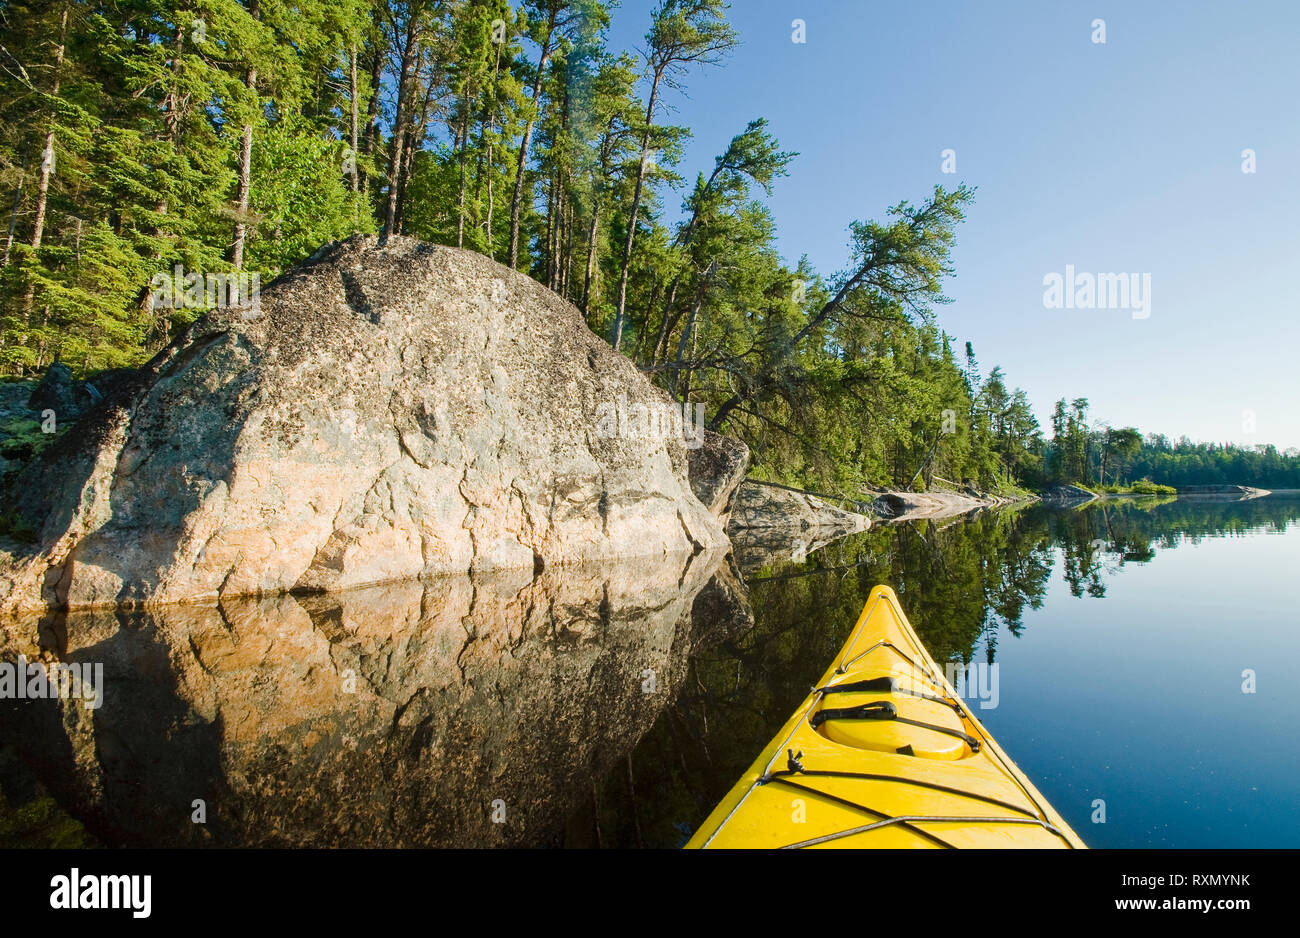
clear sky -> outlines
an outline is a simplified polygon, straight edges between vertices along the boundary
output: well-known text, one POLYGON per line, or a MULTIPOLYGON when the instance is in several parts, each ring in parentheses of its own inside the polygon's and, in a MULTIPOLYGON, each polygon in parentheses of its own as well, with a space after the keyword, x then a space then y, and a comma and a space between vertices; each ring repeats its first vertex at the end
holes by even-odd
MULTIPOLYGON (((766 117, 783 148, 801 153, 771 199, 782 253, 791 264, 804 254, 827 276, 846 266, 849 221, 882 217, 892 203, 923 200, 934 184, 976 186, 976 201, 961 227, 940 325, 960 342, 972 341, 984 371, 1000 363, 1011 384, 1025 388, 1045 425, 1056 398, 1088 397, 1095 419, 1176 437, 1300 448, 1300 44, 1300 2, 1127 2, 907 0, 733 0, 731 18, 743 41, 723 67, 690 74, 684 94, 668 92, 675 113, 662 117, 695 132, 679 171, 692 180, 751 118, 766 117), (1150 274, 1150 316, 1138 319, 1130 309, 1045 308, 1044 276, 1077 272, 1150 274), (945 149, 955 150, 956 174, 941 172, 945 149), (806 44, 792 42, 794 19, 806 22, 806 44), (1256 173, 1242 172, 1245 149, 1254 150, 1256 173), (1092 42, 1097 18, 1105 20, 1105 44, 1092 42)), ((654 0, 625 0, 614 14, 611 47, 640 49, 654 0)))

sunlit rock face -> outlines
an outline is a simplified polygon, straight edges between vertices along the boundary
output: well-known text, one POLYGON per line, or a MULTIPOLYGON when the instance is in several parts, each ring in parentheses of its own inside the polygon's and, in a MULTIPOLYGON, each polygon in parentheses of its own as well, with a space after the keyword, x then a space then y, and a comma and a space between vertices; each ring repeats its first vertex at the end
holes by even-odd
POLYGON ((734 536, 747 542, 783 537, 794 540, 792 532, 810 531, 821 537, 854 533, 868 529, 871 521, 867 516, 839 508, 813 495, 755 481, 747 481, 739 487, 729 519, 728 525, 734 536))
POLYGON ((740 458, 718 462, 721 483, 690 477, 686 433, 651 433, 635 421, 602 428, 597 415, 612 406, 654 414, 672 405, 629 361, 589 331, 577 309, 532 280, 480 255, 396 237, 380 249, 371 238, 359 237, 321 252, 261 291, 258 306, 220 310, 205 316, 28 466, 4 499, 37 534, 34 545, 0 544, 0 610, 202 601, 288 590, 336 590, 417 576, 664 556, 727 548, 723 516, 702 504, 691 483, 711 499, 727 493, 740 458))
POLYGON ((505 571, 364 588, 340 593, 222 600, 219 604, 131 610, 88 609, 11 621, 4 630, 0 658, 104 664, 99 708, 76 699, 0 701, 0 729, 62 803, 105 843, 130 845, 383 846, 414 845, 469 846, 532 845, 550 843, 600 779, 624 757, 678 693, 693 651, 752 626, 753 618, 730 561, 702 552, 683 561, 505 571))

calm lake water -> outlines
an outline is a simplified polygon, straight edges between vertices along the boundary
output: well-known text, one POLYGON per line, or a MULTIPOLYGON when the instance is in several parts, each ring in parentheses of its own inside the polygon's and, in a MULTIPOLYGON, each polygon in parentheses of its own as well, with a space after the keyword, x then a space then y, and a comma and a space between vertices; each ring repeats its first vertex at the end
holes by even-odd
POLYGON ((50 654, 65 662, 103 665, 101 709, 50 700, 4 701, 0 711, 0 780, 11 811, 40 783, 99 843, 137 845, 675 847, 681 845, 784 722, 845 640, 873 585, 889 583, 936 660, 996 665, 996 707, 971 706, 1007 751, 1090 845, 1100 847, 1300 847, 1300 704, 1293 673, 1300 658, 1300 499, 1273 497, 1249 501, 1109 501, 1071 510, 1033 506, 932 523, 885 525, 819 549, 745 546, 733 561, 721 557, 387 585, 338 595, 286 596, 141 612, 98 610, 46 617, 6 629, 0 659, 50 654))
POLYGON ((571 823, 568 842, 675 847, 703 819, 798 704, 846 638, 872 585, 889 583, 936 660, 997 662, 997 707, 976 710, 985 725, 1091 847, 1300 847, 1300 698, 1293 673, 1300 658, 1300 499, 1277 497, 1248 501, 1108 501, 1072 510, 1032 509, 984 513, 974 519, 879 528, 812 553, 801 563, 770 564, 748 577, 756 627, 695 657, 683 693, 600 792, 599 806, 571 823), (1253 671, 1254 693, 1242 692, 1253 671))

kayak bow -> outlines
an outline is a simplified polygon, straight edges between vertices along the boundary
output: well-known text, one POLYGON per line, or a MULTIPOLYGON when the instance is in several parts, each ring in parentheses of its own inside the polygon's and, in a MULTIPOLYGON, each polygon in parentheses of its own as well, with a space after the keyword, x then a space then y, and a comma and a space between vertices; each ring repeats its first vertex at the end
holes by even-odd
POLYGON ((815 688, 687 844, 687 848, 781 848, 821 846, 855 848, 951 847, 1083 848, 1083 842, 984 729, 928 654, 902 611, 892 588, 875 587, 845 646, 815 688))

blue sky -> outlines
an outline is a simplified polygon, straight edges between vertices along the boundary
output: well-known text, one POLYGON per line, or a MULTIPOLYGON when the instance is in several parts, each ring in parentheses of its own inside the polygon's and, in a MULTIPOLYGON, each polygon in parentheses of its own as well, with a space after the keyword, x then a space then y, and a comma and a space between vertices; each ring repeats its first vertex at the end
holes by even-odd
MULTIPOLYGON (((780 250, 792 264, 805 253, 825 275, 846 266, 849 222, 878 217, 902 198, 920 202, 935 184, 978 186, 976 201, 961 227, 940 324, 960 341, 972 341, 984 371, 1000 363, 1012 384, 1025 388, 1045 425, 1054 400, 1086 396, 1100 421, 1196 439, 1300 447, 1300 315, 1296 284, 1300 268, 1300 2, 1235 2, 878 2, 874 0, 733 0, 731 18, 743 41, 724 66, 690 74, 684 94, 668 93, 674 112, 659 118, 688 126, 695 133, 679 171, 691 180, 751 118, 765 116, 783 147, 801 154, 769 200, 778 222, 780 250), (1136 319, 1129 309, 1045 309, 1043 278, 1070 265, 1079 273, 1137 273, 1151 276, 1150 316, 1136 319), (956 150, 956 175, 940 172, 944 149, 956 150), (806 44, 792 43, 792 20, 806 21, 806 44), (1256 173, 1242 173, 1242 150, 1255 150, 1256 173), (1105 20, 1106 44, 1094 43, 1092 21, 1105 20)), ((640 48, 654 1, 623 0, 609 35, 613 48, 640 48)))

